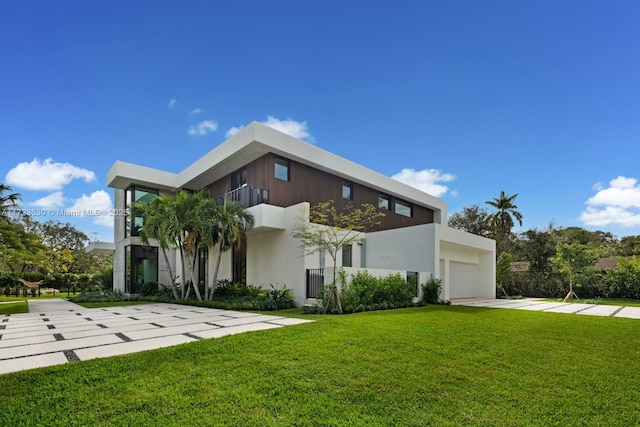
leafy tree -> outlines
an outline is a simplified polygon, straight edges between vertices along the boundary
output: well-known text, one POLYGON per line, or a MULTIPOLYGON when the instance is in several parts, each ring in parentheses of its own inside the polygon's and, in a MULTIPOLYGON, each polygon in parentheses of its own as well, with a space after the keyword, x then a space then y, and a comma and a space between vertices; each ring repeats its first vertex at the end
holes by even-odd
POLYGON ((4 221, 8 221, 10 219, 7 213, 9 208, 17 206, 18 203, 21 199, 21 195, 18 193, 11 193, 4 196, 3 194, 8 191, 12 191, 12 188, 3 184, 0 184, 0 220, 4 221))
POLYGON ((205 289, 205 300, 212 300, 216 286, 222 254, 230 249, 246 243, 246 232, 253 228, 254 222, 254 218, 239 202, 225 199, 222 204, 209 198, 201 207, 197 212, 200 216, 199 221, 202 227, 200 235, 202 245, 209 247, 217 245, 218 253, 212 283, 207 285, 205 289))
POLYGON ((462 211, 453 213, 448 220, 449 227, 457 229, 481 236, 490 238, 492 229, 488 219, 489 215, 486 209, 476 204, 469 207, 463 207, 462 211))
POLYGON ((618 245, 618 241, 610 232, 596 231, 590 231, 580 227, 568 227, 566 228, 561 228, 554 231, 558 243, 577 243, 594 248, 601 249, 601 252, 605 255, 613 255, 615 252, 618 245))
POLYGON ((572 297, 579 298, 574 290, 574 285, 579 285, 581 281, 587 280, 589 269, 592 268, 595 262, 599 257, 598 250, 589 247, 580 243, 575 242, 573 243, 561 243, 556 246, 556 256, 552 258, 552 262, 559 268, 560 273, 564 275, 569 280, 569 291, 564 299, 564 303, 572 297))
POLYGON ((509 291, 511 287, 512 277, 512 264, 516 259, 513 254, 511 254, 508 252, 502 252, 498 257, 496 264, 496 282, 498 291, 501 291, 505 296, 509 296, 509 291))
POLYGON ((550 260, 556 253, 556 240, 553 234, 553 225, 551 223, 547 230, 543 230, 531 229, 521 233, 517 242, 518 254, 521 258, 530 262, 530 271, 546 274, 550 273, 553 269, 553 265, 550 260))
POLYGON ((622 256, 636 256, 640 255, 640 236, 624 236, 620 241, 618 249, 617 255, 622 256))
POLYGON ((630 259, 619 257, 617 259, 617 266, 612 269, 607 269, 606 273, 603 279, 603 284, 605 296, 614 297, 640 299, 640 257, 634 256, 630 259))
POLYGON ((11 271, 26 271, 41 270, 46 264, 46 258, 44 255, 47 249, 41 242, 38 236, 33 233, 27 232, 20 226, 11 222, 6 222, 0 221, 0 268, 7 269, 11 271))
POLYGON ((330 302, 333 301, 339 313, 343 313, 339 293, 336 282, 337 258, 343 247, 351 245, 357 240, 362 233, 380 224, 381 218, 385 216, 385 212, 380 212, 375 206, 368 204, 363 204, 358 209, 349 203, 342 212, 338 212, 332 199, 311 207, 308 218, 303 220, 302 224, 293 229, 292 236, 300 240, 303 249, 306 255, 323 252, 327 252, 333 261, 333 279, 330 289, 332 298, 327 298, 326 313, 330 302))
POLYGON ((514 202, 518 194, 507 196, 502 190, 499 198, 484 202, 496 210, 488 216, 488 220, 494 230, 498 247, 500 252, 504 249, 511 235, 511 229, 515 226, 514 219, 522 226, 522 216, 514 202))

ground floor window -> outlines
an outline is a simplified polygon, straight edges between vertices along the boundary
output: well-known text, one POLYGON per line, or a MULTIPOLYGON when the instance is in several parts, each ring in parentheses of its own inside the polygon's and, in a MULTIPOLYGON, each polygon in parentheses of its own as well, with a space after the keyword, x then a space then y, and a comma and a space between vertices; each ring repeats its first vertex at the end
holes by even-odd
POLYGON ((414 290, 414 297, 417 297, 419 294, 418 273, 419 272, 415 272, 407 271, 406 275, 407 279, 408 284, 409 283, 413 286, 414 290))
POLYGON ((148 248, 141 246, 132 245, 125 248, 125 292, 131 294, 140 293, 145 283, 158 283, 158 248, 148 248))
POLYGON ((343 246, 342 251, 342 266, 345 267, 352 267, 352 247, 353 246, 349 245, 347 246, 343 246))
POLYGON ((247 243, 246 236, 242 235, 232 252, 232 279, 234 283, 247 284, 247 243))
POLYGON ((208 248, 202 248, 198 250, 198 283, 208 283, 208 248))

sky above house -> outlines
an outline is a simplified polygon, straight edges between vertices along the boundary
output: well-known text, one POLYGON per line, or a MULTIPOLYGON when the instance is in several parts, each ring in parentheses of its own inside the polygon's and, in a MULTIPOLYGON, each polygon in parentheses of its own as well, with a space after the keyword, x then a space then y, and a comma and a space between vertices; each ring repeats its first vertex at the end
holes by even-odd
POLYGON ((254 119, 348 159, 447 200, 449 213, 499 197, 500 191, 518 195, 515 202, 523 216, 523 226, 514 230, 576 226, 610 232, 619 237, 640 234, 640 3, 636 1, 401 1, 235 1, 231 2, 197 1, 174 2, 142 1, 0 1, 0 181, 22 194, 22 208, 38 219, 71 222, 93 239, 113 241, 113 218, 104 213, 113 207, 113 190, 106 186, 106 172, 118 160, 178 173, 254 119))

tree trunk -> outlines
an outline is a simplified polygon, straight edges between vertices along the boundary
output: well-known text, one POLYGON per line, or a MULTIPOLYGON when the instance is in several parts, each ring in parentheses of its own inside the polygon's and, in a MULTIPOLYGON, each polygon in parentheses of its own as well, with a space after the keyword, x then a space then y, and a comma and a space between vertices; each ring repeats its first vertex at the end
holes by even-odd
POLYGON ((169 271, 170 276, 171 280, 171 289, 175 300, 178 300, 179 298, 175 282, 176 282, 176 278, 173 273, 173 271, 169 262, 168 256, 166 250, 163 248, 161 248, 165 262, 169 271))
POLYGON ((199 301, 202 301, 202 298, 199 289, 198 283, 195 282, 194 268, 195 266, 195 256, 193 257, 194 259, 192 263, 191 260, 191 254, 187 252, 187 256, 189 264, 189 273, 190 279, 194 289, 196 296, 199 301))
POLYGON ((210 302, 213 298, 213 297, 217 283, 219 271, 219 267, 221 262, 221 258, 223 250, 223 244, 221 241, 218 250, 218 254, 212 283, 212 287, 211 291, 209 295, 209 300, 210 302))
POLYGON ((574 293, 572 281, 571 280, 569 281, 570 289, 568 293, 564 299, 563 302, 566 303, 572 296, 576 298, 576 299, 580 299, 579 298, 575 292, 574 293))

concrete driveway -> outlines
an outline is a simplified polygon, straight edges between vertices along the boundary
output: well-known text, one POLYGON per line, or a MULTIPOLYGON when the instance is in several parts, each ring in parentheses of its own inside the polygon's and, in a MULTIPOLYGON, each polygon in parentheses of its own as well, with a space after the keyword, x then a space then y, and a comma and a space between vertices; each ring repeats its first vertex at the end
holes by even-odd
POLYGON ((156 349, 208 338, 214 338, 244 332, 275 328, 309 322, 305 320, 269 315, 204 308, 174 304, 153 304, 89 309, 62 299, 29 300, 30 313, 0 316, 0 374, 22 370, 156 349))
POLYGON ((491 308, 508 308, 525 310, 575 314, 640 319, 640 307, 615 306, 611 305, 574 303, 549 302, 539 299, 531 298, 515 299, 511 300, 503 299, 482 299, 470 298, 468 299, 455 299, 451 301, 453 305, 458 305, 491 308))

